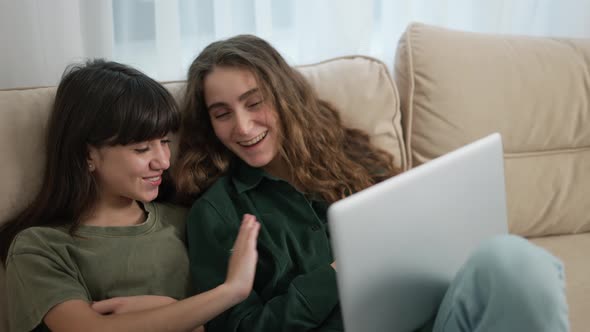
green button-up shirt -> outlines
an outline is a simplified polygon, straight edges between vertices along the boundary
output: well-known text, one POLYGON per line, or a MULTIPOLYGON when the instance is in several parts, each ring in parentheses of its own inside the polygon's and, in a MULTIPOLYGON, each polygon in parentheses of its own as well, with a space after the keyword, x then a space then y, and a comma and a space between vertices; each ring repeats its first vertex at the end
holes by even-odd
POLYGON ((199 292, 209 290, 224 282, 231 250, 244 213, 254 214, 261 224, 258 242, 259 257, 253 291, 247 299, 216 318, 208 324, 207 331, 300 331, 308 330, 327 331, 343 331, 336 281, 335 270, 329 265, 334 261, 330 245, 328 228, 326 222, 327 203, 311 199, 297 190, 287 182, 273 177, 261 170, 239 163, 228 175, 220 179, 194 203, 188 217, 188 240, 190 264, 193 281, 199 292))

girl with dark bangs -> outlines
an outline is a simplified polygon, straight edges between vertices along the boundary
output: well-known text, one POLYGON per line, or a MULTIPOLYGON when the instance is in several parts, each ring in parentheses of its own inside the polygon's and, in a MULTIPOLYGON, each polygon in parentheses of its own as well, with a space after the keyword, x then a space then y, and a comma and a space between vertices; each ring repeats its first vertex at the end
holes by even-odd
MULTIPOLYGON (((397 174, 391 156, 375 147, 364 132, 344 126, 337 111, 318 97, 300 73, 289 65, 271 45, 257 37, 243 35, 210 44, 196 58, 189 69, 178 160, 173 171, 178 190, 186 202, 194 201, 188 217, 187 232, 192 276, 198 291, 207 291, 223 280, 226 263, 230 257, 232 240, 238 230, 241 217, 247 213, 255 215, 262 225, 258 246, 259 258, 253 291, 247 299, 208 323, 207 331, 343 331, 336 281, 337 265, 332 255, 326 217, 327 205, 397 174)), ((568 322, 561 263, 547 252, 516 236, 505 236, 492 240, 473 254, 449 288, 437 315, 423 327, 421 331, 568 331, 568 322)))
POLYGON ((170 93, 158 83, 135 69, 118 63, 95 60, 67 69, 59 85, 49 122, 46 150, 46 164, 41 191, 27 209, 0 229, 0 254, 6 270, 10 330, 18 331, 184 331, 197 329, 208 320, 245 298, 251 290, 257 257, 256 244, 259 225, 253 216, 245 215, 234 245, 234 254, 228 266, 227 278, 219 286, 207 293, 189 297, 189 270, 185 242, 185 209, 169 204, 152 202, 158 197, 160 184, 170 164, 169 135, 180 127, 180 114, 170 93))

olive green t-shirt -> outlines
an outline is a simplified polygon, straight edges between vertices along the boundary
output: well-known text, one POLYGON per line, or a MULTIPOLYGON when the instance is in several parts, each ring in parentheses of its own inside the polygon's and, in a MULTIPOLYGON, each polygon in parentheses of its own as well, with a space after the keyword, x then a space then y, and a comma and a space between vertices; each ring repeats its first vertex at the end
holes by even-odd
POLYGON ((171 205, 156 203, 148 203, 144 205, 147 214, 147 220, 140 225, 120 227, 81 226, 73 238, 66 227, 32 227, 21 232, 12 243, 7 260, 6 274, 10 331, 30 331, 40 326, 45 315, 53 306, 68 300, 97 301, 119 296, 148 295, 161 295, 179 299, 185 298, 189 293, 189 277, 188 260, 185 243, 185 223, 186 209, 171 205))

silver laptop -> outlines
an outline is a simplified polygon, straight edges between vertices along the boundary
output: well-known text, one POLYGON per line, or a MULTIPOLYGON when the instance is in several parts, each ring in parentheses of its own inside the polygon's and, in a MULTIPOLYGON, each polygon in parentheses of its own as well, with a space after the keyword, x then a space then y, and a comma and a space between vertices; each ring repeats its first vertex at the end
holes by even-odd
POLYGON ((328 210, 328 218, 337 269, 337 279, 345 330, 351 332, 411 331, 421 326, 435 314, 452 279, 468 257, 481 242, 496 235, 507 233, 507 220, 502 143, 500 135, 496 133, 479 140, 332 204, 328 210))

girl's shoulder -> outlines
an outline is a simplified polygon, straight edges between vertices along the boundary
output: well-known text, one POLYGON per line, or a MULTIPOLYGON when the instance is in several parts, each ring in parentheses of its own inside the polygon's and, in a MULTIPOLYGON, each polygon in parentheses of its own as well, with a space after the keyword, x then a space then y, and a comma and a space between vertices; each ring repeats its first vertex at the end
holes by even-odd
POLYGON ((11 245, 8 253, 8 257, 19 254, 43 254, 52 251, 52 248, 57 245, 62 246, 65 244, 72 242, 72 238, 68 230, 67 226, 52 227, 42 226, 26 228, 18 233, 11 245))
POLYGON ((154 212, 158 213, 162 217, 167 217, 177 219, 181 219, 185 217, 188 211, 188 207, 182 205, 176 204, 169 202, 152 202, 145 204, 145 207, 148 212, 154 212))
POLYGON ((241 201, 236 193, 231 176, 222 176, 210 187, 194 201, 188 214, 187 222, 197 224, 206 224, 211 223, 220 225, 235 220, 240 215, 238 212, 241 201))
POLYGON ((197 198, 193 204, 200 204, 205 201, 210 203, 225 202, 235 191, 232 182, 232 176, 226 175, 219 178, 197 198))
POLYGON ((144 205, 145 209, 156 218, 156 223, 163 225, 171 225, 179 229, 184 229, 184 225, 188 214, 189 208, 181 205, 175 204, 168 202, 152 202, 144 205))

